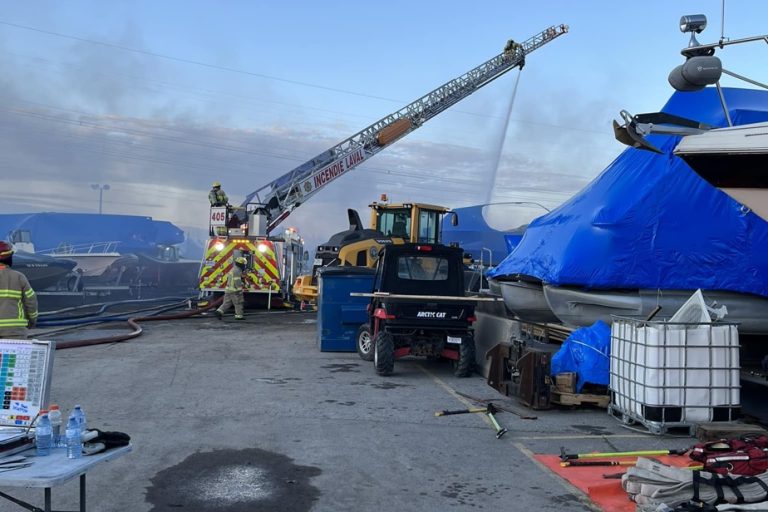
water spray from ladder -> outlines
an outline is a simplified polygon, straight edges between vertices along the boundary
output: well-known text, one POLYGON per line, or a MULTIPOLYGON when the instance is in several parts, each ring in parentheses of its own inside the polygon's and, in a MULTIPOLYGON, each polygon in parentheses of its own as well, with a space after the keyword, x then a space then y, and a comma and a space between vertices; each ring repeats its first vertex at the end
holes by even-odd
POLYGON ((496 150, 492 162, 492 173, 489 182, 487 195, 485 203, 489 203, 493 202, 493 197, 496 187, 496 183, 501 157, 509 127, 512 112, 517 92, 522 70, 518 70, 509 104, 502 129, 496 145, 496 150))

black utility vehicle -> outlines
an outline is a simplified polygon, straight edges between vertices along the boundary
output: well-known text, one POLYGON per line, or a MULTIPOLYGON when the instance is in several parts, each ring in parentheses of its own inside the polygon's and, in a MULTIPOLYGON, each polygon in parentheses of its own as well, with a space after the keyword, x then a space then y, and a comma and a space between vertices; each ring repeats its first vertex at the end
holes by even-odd
POLYGON ((358 354, 365 360, 374 361, 376 372, 381 375, 392 374, 395 359, 409 355, 446 358, 454 361, 456 376, 465 377, 471 374, 475 359, 475 348, 472 325, 475 320, 473 300, 465 295, 463 265, 463 253, 461 249, 437 244, 404 244, 387 246, 381 251, 377 265, 371 302, 368 308, 369 322, 360 327, 357 339, 358 354))

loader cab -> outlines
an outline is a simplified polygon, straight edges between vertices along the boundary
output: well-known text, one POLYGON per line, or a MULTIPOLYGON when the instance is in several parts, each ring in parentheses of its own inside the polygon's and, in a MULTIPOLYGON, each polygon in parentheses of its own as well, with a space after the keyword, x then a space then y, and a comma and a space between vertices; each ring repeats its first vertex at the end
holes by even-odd
POLYGON ((371 228, 382 233, 385 237, 399 238, 408 243, 427 243, 434 244, 440 242, 440 229, 442 217, 451 211, 447 208, 440 206, 418 203, 391 204, 375 202, 369 205, 371 209, 371 228))

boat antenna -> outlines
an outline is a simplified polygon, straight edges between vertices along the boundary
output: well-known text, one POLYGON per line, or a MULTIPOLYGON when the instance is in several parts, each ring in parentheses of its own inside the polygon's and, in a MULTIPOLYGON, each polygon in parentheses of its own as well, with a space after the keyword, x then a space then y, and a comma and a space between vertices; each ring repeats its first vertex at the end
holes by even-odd
POLYGON ((725 0, 722 0, 721 5, 721 36, 720 41, 721 45, 723 43, 725 39, 724 34, 724 30, 725 8, 725 0))

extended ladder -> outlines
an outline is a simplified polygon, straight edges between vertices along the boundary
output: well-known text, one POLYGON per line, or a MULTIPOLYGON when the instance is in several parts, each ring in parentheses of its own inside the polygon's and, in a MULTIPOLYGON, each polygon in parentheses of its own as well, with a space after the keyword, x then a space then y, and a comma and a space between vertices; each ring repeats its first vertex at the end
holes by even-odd
POLYGON ((329 183, 377 153, 418 128, 426 122, 513 68, 523 66, 527 55, 568 31, 567 24, 550 27, 521 43, 508 42, 503 52, 455 79, 448 82, 402 108, 388 115, 266 185, 249 194, 242 206, 259 203, 267 217, 266 234, 270 232, 296 208, 329 183))

